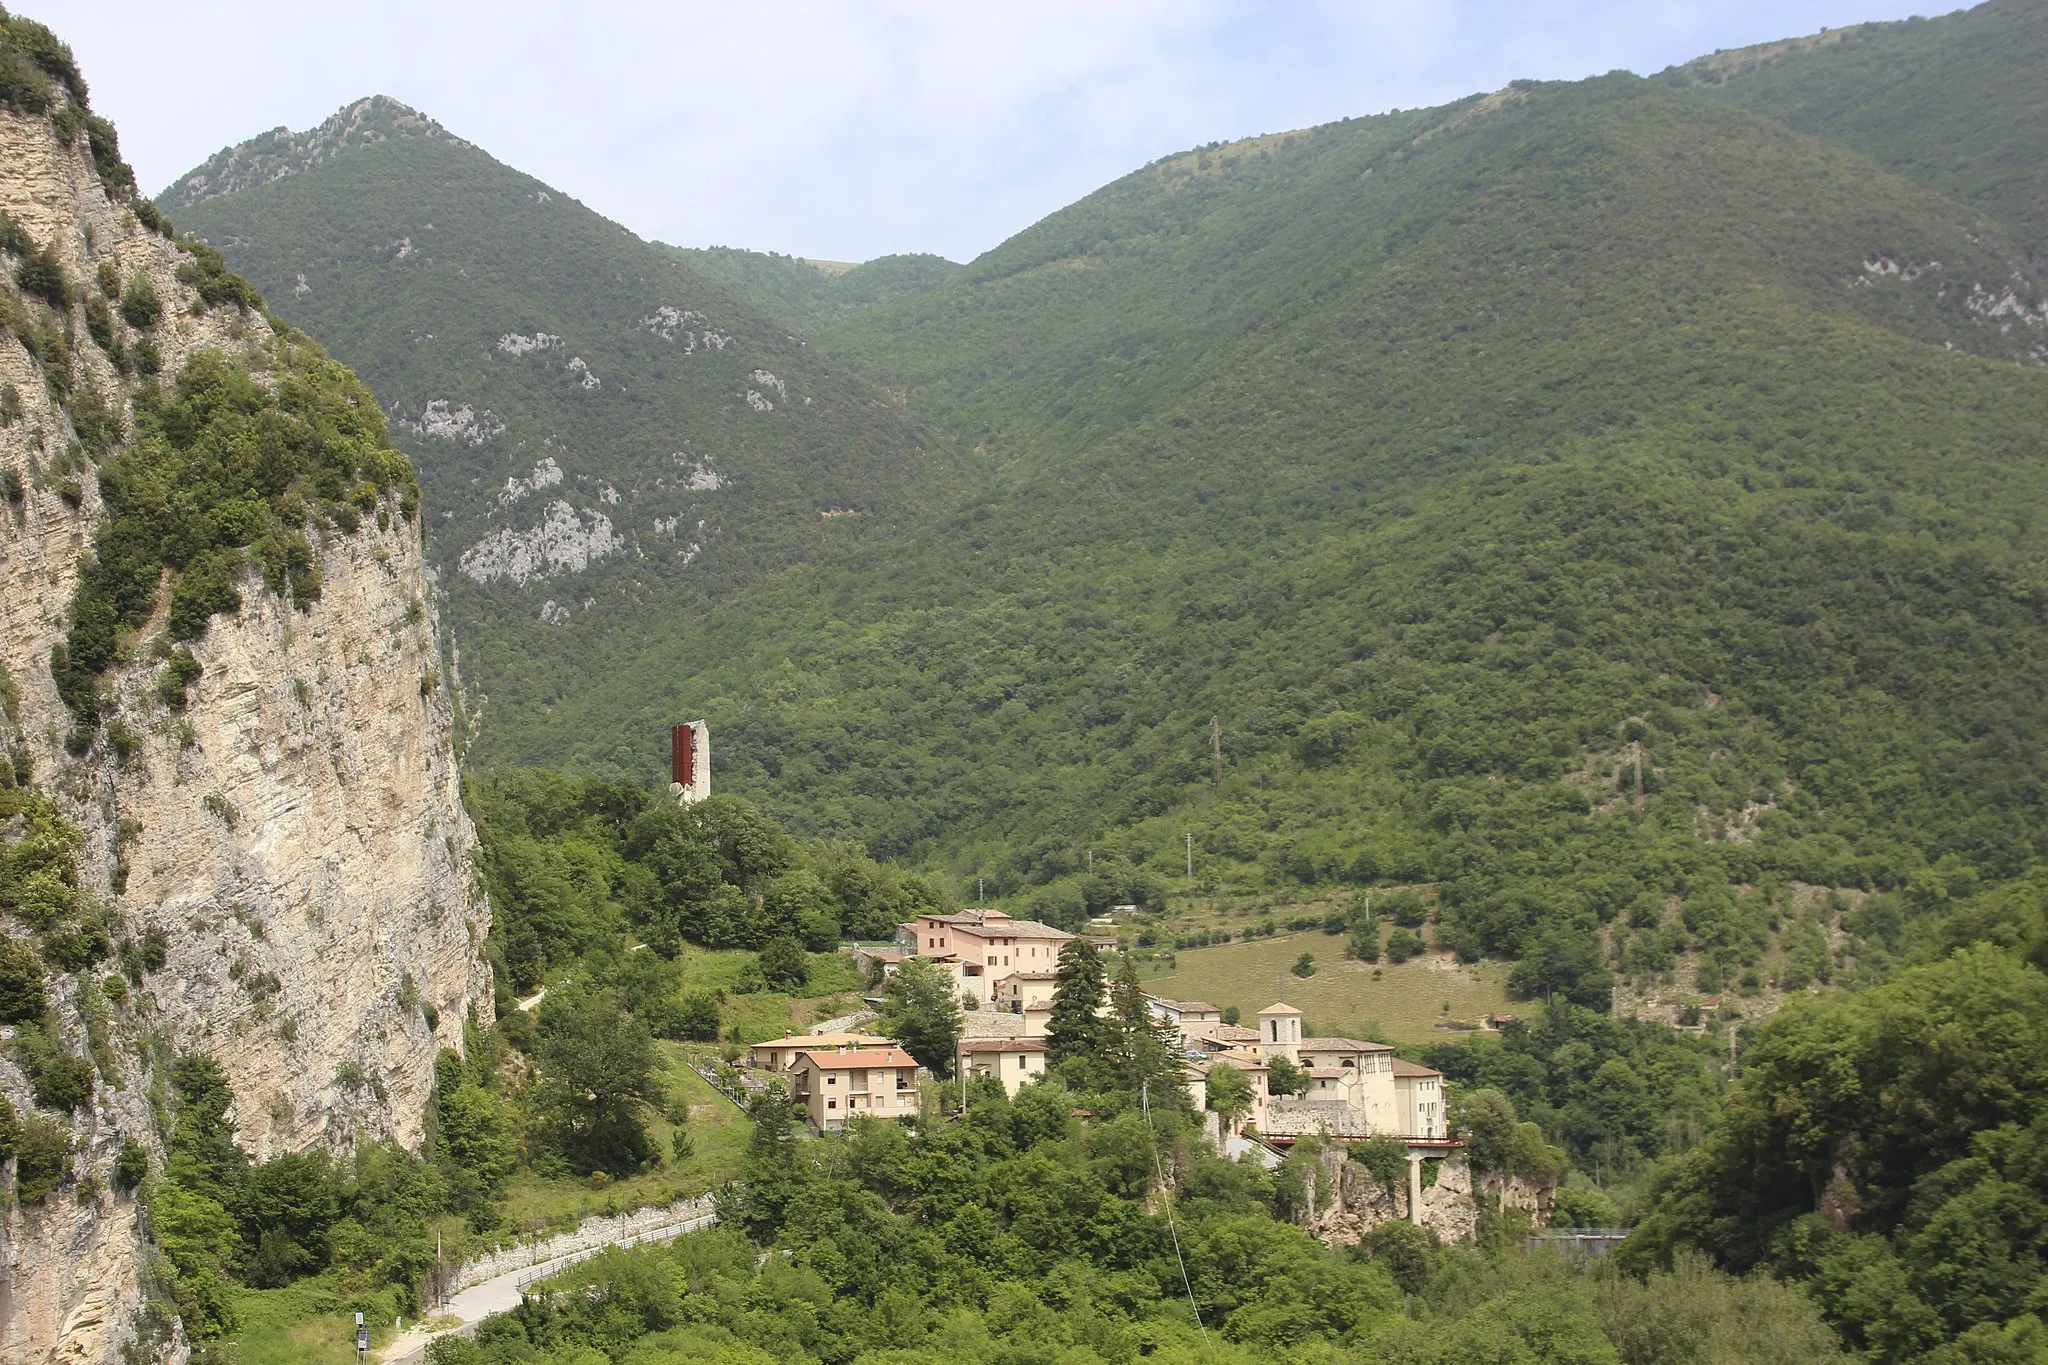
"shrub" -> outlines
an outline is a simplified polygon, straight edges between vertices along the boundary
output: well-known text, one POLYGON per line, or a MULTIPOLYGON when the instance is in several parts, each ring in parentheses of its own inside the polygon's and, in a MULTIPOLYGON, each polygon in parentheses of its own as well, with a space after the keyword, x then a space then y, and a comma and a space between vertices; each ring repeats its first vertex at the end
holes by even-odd
POLYGON ((24 294, 40 298, 58 310, 68 309, 72 300, 71 287, 55 254, 48 247, 31 250, 22 258, 15 271, 15 282, 24 294))
POLYGON ((146 273, 139 271, 130 278, 121 294, 120 307, 122 316, 132 327, 143 330, 153 327, 162 319, 162 304, 151 280, 146 273))
POLYGON ((24 941, 8 936, 0 936, 0 1022, 19 1023, 39 1020, 48 1009, 42 962, 33 948, 24 941))
POLYGON ((172 651, 157 682, 156 692, 159 700, 170 710, 181 711, 185 706, 189 689, 203 675, 203 668, 189 649, 180 647, 172 651))
POLYGON ((779 937, 770 940, 761 947, 758 961, 762 976, 771 988, 793 994, 802 990, 808 982, 809 972, 808 959, 803 946, 796 938, 779 937))
POLYGON ((54 1050, 37 1065, 34 1081, 34 1092, 37 1103, 44 1108, 69 1112, 90 1103, 94 1089, 94 1070, 90 1062, 66 1052, 54 1050))
POLYGON ((1388 939, 1386 955, 1389 962, 1398 965, 1426 951, 1427 944, 1421 937, 1409 929, 1397 927, 1388 939))
POLYGON ((135 1189, 148 1176, 149 1160, 147 1150, 131 1137, 123 1141, 115 1167, 114 1178, 116 1186, 124 1191, 135 1189))
POLYGON ((1401 890, 1392 893, 1380 900, 1375 907, 1379 914, 1392 919, 1397 925, 1414 929, 1425 923, 1428 917, 1428 907, 1419 895, 1411 890, 1401 890))
POLYGON ((30 1115, 21 1121, 16 1147, 16 1199, 24 1205, 39 1204, 69 1176, 72 1168, 70 1136, 65 1127, 39 1115, 30 1115))

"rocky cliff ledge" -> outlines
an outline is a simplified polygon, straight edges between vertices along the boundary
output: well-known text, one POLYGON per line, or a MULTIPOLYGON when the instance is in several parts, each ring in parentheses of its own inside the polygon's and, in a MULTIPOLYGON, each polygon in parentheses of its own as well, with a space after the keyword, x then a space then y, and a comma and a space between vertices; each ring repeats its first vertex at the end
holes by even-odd
MULTIPOLYGON (((84 123, 83 85, 53 80, 48 108, 0 107, 0 209, 69 288, 36 290, 10 253, 0 303, 0 662, 17 696, 4 738, 21 772, 83 832, 78 887, 107 908, 118 939, 155 944, 143 983, 110 1006, 96 984, 112 962, 48 979, 55 1033, 75 1056, 97 1056, 94 1098, 69 1116, 73 1174, 38 1203, 9 1199, 0 1229, 0 1360, 30 1362, 182 1357, 181 1335, 148 1300, 146 1240, 133 1194, 119 1192, 112 1168, 124 1138, 163 1154, 149 1093, 167 1057, 191 1048, 211 1053, 232 1082, 237 1141, 257 1157, 380 1136, 417 1146, 437 1047, 461 1047, 467 1013, 490 1014, 490 975, 478 956, 490 913, 470 867, 476 838, 462 807, 416 509, 386 495, 352 529, 308 527, 322 588, 303 610, 245 570, 239 611, 222 611, 189 647, 201 671, 178 708, 161 693, 169 574, 150 622, 122 636, 123 658, 100 679, 112 707, 89 736, 61 700, 50 665, 104 510, 83 396, 119 421, 114 450, 131 437, 140 386, 171 382, 194 354, 213 350, 271 383, 284 338, 251 302, 205 297, 192 255, 152 227, 104 127, 84 123), (151 283, 162 317, 138 330, 108 305, 104 280, 151 283)), ((30 1082, 0 1040, 0 1090, 22 1114, 36 1109, 30 1082)), ((14 1162, 0 1174, 13 1194, 14 1162)))

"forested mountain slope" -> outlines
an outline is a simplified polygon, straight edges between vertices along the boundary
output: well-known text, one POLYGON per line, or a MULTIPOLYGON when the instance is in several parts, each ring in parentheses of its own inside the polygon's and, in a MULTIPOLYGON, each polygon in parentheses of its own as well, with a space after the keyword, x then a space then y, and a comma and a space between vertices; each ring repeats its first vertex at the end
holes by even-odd
MULTIPOLYGON (((2045 719, 2031 661, 2044 644, 2039 593, 2043 312, 2014 248, 1971 228, 1955 204, 1773 122, 1653 83, 1618 76, 1576 85, 1521 87, 1445 110, 1362 121, 1166 159, 1052 216, 934 289, 869 308, 814 343, 909 395, 912 414, 978 453, 990 490, 926 540, 867 545, 831 571, 799 572, 703 626, 712 664, 692 677, 661 672, 654 653, 566 703, 555 762, 596 758, 572 738, 637 711, 650 723, 668 686, 722 730, 727 777, 800 825, 856 833, 887 853, 945 852, 1011 890, 1076 869, 1085 846, 1137 825, 1130 856, 1161 856, 1190 828, 1210 867, 1234 861, 1306 879, 1438 876, 1475 902, 1498 902, 1531 874, 1574 916, 1709 868, 1888 884, 1947 851, 1994 871, 2035 855, 2034 773, 2045 719), (1209 804, 1211 716, 1225 735, 1223 799, 1209 804)), ((1514 952, 1546 915, 1526 907, 1488 916, 1468 941, 1514 952)))
MULTIPOLYGON (((776 323, 691 270, 670 250, 643 242, 561 193, 507 167, 403 105, 383 98, 360 101, 309 133, 277 132, 225 151, 164 194, 165 211, 219 247, 291 320, 317 334, 369 381, 421 474, 436 562, 470 695, 485 698, 487 741, 504 758, 539 751, 549 703, 581 683, 595 642, 618 637, 660 642, 675 667, 692 668, 691 621, 717 596, 862 533, 912 517, 929 461, 901 407, 849 378, 776 323)), ((660 737, 605 727, 605 763, 656 772, 660 737)))
POLYGON ((2038 261, 2048 256, 2048 86, 2041 74, 2048 57, 2048 5, 2038 0, 1990 0, 1971 9, 1935 18, 1859 25, 1802 38, 1712 54, 1664 73, 1662 79, 1697 88, 1868 155, 1898 173, 1957 199, 2019 232, 2038 261))
POLYGON ((834 266, 825 268, 800 258, 726 247, 671 248, 688 266, 802 335, 848 317, 866 306, 934 285, 961 267, 930 253, 889 255, 845 269, 834 266))

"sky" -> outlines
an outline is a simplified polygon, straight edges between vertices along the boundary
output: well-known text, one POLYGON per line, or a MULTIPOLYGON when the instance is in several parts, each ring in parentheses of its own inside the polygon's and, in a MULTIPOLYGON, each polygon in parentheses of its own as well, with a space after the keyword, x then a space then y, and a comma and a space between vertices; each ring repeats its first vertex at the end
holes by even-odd
POLYGON ((1623 68, 1646 75, 1705 52, 1916 12, 1900 0, 1301 0, 1286 4, 1225 0, 861 0, 754 0, 750 3, 498 0, 480 4, 403 0, 178 0, 8 0, 11 9, 49 24, 75 48, 97 110, 113 119, 143 186, 158 191, 219 149, 281 125, 303 130, 362 95, 390 94, 504 161, 570 194, 642 236, 687 246, 732 245, 836 261, 923 250, 964 261, 1130 169, 1194 146, 1394 109, 1436 105, 1521 78, 1575 79, 1623 68))

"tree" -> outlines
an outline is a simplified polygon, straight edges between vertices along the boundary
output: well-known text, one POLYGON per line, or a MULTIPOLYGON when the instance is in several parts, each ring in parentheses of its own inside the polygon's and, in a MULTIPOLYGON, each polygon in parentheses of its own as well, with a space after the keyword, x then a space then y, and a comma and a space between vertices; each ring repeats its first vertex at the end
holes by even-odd
POLYGON ((478 1194, 487 1199, 497 1194, 518 1164, 517 1136, 512 1118, 502 1098, 472 1080, 464 1080, 451 1090, 443 1090, 438 1097, 437 1140, 441 1152, 474 1181, 478 1194))
POLYGON ((879 1021, 884 1032, 897 1039, 916 1061, 941 1080, 953 1074, 962 1024, 953 996, 953 985, 946 972, 927 958, 910 958, 890 977, 884 987, 879 1021))
POLYGON ((1213 1062, 1207 1075, 1206 1096, 1207 1108, 1217 1113, 1225 1130, 1233 1130, 1252 1110, 1255 1096, 1252 1082, 1246 1073, 1224 1061, 1213 1062))
POLYGON ((1587 1008, 1606 1008, 1609 1004, 1614 979, 1604 964, 1599 941, 1592 934, 1559 929, 1543 934, 1510 974, 1509 989, 1524 997, 1549 997, 1554 994, 1587 1008))
POLYGON ((779 936, 764 942, 759 953, 759 968, 769 987, 790 994, 801 993, 809 980, 809 963, 803 944, 794 937, 779 936))
POLYGON ((1114 1054, 1120 1073, 1118 1080, 1123 1088, 1135 1091, 1149 1085, 1154 1107, 1185 1107, 1179 1069, 1167 1027, 1153 1013, 1136 973, 1135 960, 1127 954, 1120 954, 1116 982, 1110 991, 1111 1017, 1117 1045, 1114 1054))
POLYGON ((1290 969, 1291 973, 1299 978, 1307 978, 1313 976, 1316 970, 1313 953, 1303 952, 1290 969))
POLYGON ((721 1017, 717 998, 709 992, 692 992, 683 997, 678 1013, 678 1033, 681 1038, 692 1041, 716 1041, 720 1031, 721 1017))
POLYGON ((1268 1060, 1268 1089, 1270 1094, 1299 1094, 1307 1089, 1309 1079, 1304 1071, 1294 1062, 1283 1055, 1277 1055, 1268 1060))
POLYGON ((1390 964, 1399 965, 1426 951, 1427 944, 1419 935, 1408 929, 1397 927, 1388 938, 1386 956, 1390 964))
POLYGON ((838 942, 840 931, 839 917, 831 891, 816 873, 804 867, 779 873, 768 881, 763 892, 762 917, 766 932, 800 939, 803 946, 813 951, 830 951, 838 942))
POLYGON ((253 1253, 248 1257, 246 1280, 257 1288, 277 1288, 302 1275, 316 1272, 326 1265, 330 1252, 328 1232, 340 1215, 340 1201, 328 1155, 323 1150, 309 1153, 281 1155, 251 1169, 241 1215, 243 1239, 253 1253))
POLYGON ((575 1169, 584 1172, 603 1170, 616 1175, 636 1170, 647 1161, 652 1151, 638 1107, 659 1101, 660 1093, 655 1076, 655 1053, 651 1033, 610 994, 576 992, 550 996, 541 1006, 539 1105, 548 1122, 551 1140, 575 1169))
POLYGON ((1073 938, 1062 947, 1057 963, 1047 1038, 1050 1057, 1055 1066, 1072 1058, 1100 1058, 1110 1042, 1111 1027, 1099 1017, 1106 993, 1106 974, 1099 952, 1085 939, 1073 938))

